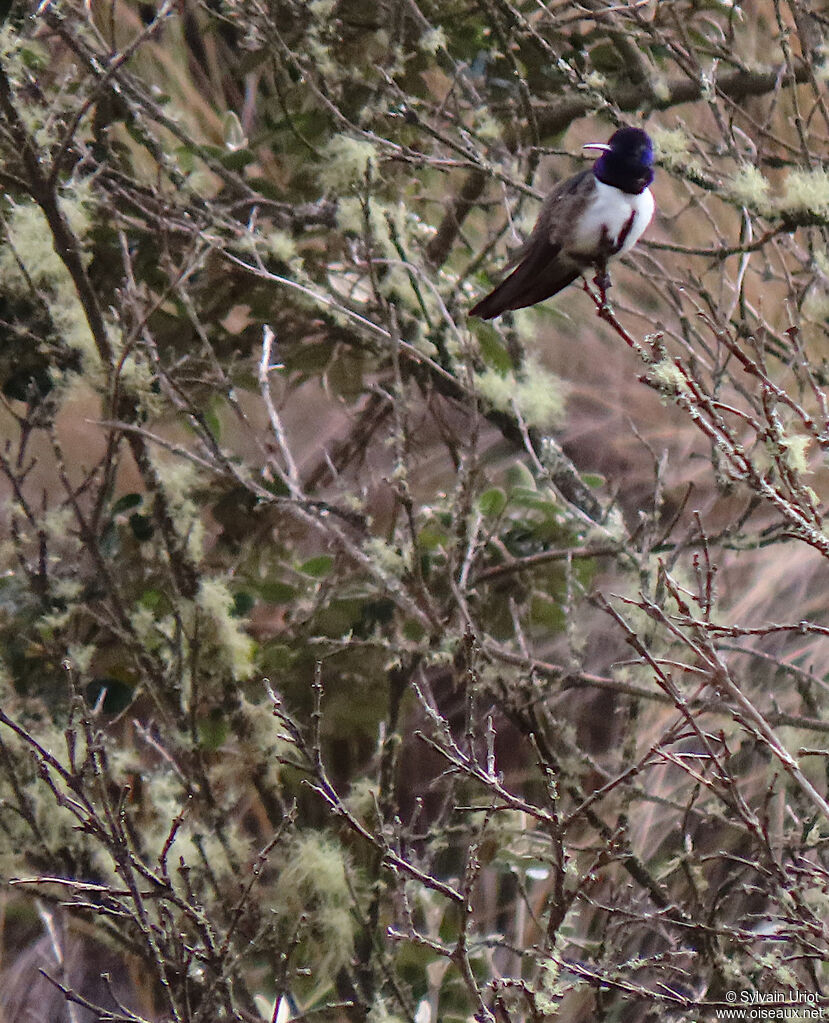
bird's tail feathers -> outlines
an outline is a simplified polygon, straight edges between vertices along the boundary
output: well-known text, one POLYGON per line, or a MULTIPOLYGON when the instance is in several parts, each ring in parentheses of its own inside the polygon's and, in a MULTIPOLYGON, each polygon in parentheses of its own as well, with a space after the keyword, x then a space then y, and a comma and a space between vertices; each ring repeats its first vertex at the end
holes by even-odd
POLYGON ((491 319, 505 312, 533 305, 556 294, 577 278, 582 268, 569 260, 560 258, 558 248, 547 243, 531 247, 523 260, 510 275, 489 294, 472 307, 469 314, 485 319, 491 319))

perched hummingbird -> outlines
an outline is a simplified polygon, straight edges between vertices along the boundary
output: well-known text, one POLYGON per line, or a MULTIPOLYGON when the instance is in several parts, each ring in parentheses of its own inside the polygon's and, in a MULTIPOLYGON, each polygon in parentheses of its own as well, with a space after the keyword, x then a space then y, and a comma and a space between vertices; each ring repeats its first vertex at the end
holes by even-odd
POLYGON ((583 147, 602 151, 593 167, 580 172, 560 183, 546 198, 532 233, 509 261, 507 268, 515 267, 507 278, 470 310, 471 315, 491 319, 505 312, 533 305, 554 295, 573 281, 589 266, 597 267, 597 283, 603 295, 610 282, 605 271, 608 258, 630 250, 644 232, 654 213, 654 200, 649 188, 654 176, 652 143, 646 131, 625 126, 614 133, 608 144, 592 143, 583 147))

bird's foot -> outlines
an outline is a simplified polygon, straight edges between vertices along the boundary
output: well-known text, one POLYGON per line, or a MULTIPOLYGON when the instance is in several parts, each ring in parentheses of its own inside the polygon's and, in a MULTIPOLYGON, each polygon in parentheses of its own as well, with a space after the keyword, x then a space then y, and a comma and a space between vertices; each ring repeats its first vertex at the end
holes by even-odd
POLYGON ((612 285, 611 279, 607 271, 606 267, 598 267, 593 282, 599 292, 600 306, 600 310, 609 306, 607 295, 608 291, 612 285))

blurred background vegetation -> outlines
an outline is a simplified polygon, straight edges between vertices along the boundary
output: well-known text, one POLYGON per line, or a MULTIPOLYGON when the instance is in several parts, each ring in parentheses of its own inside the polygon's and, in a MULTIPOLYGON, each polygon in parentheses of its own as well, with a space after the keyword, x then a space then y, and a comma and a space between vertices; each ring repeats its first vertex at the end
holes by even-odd
POLYGON ((829 943, 827 760, 827 495, 829 255, 827 13, 805 0, 310 0, 217 0, 151 3, 45 0, 36 10, 12 2, 0 38, 0 535, 0 1017, 16 1021, 570 1021, 710 1018, 731 992, 822 1000, 829 943), (629 122, 655 138, 657 215, 644 241, 613 270, 612 311, 578 282, 548 303, 489 324, 466 317, 532 224, 545 191, 586 162, 580 147, 629 122))

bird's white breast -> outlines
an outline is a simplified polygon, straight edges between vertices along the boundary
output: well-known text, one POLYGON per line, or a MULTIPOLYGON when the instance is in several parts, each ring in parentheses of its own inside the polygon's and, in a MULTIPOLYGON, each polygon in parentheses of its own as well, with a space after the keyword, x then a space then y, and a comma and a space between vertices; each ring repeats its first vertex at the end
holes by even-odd
POLYGON ((604 228, 609 244, 615 249, 632 216, 633 220, 619 251, 623 253, 632 248, 649 224, 654 212, 654 198, 648 188, 638 194, 630 194, 596 179, 595 184, 596 192, 574 227, 572 242, 568 241, 567 247, 571 252, 589 254, 597 251, 601 247, 604 228))

